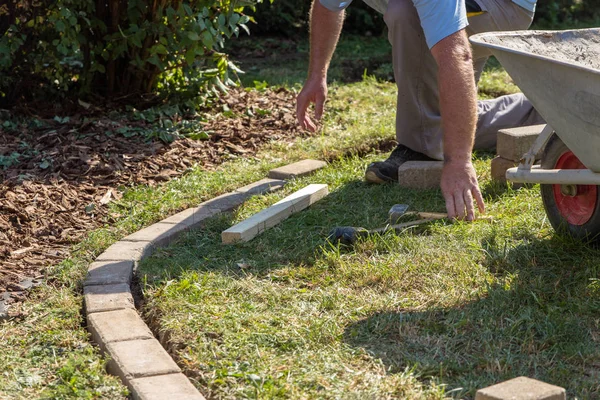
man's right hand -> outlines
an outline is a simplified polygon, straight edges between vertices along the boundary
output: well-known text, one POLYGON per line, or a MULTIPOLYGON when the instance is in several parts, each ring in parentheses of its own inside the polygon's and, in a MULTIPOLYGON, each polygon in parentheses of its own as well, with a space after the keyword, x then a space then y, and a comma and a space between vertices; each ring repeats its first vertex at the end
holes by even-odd
POLYGON ((316 79, 309 78, 306 82, 303 88, 297 97, 296 109, 298 122, 303 129, 307 129, 314 133, 317 129, 316 121, 320 120, 323 114, 324 106, 327 96, 327 88, 326 77, 320 77, 316 79), (308 115, 308 110, 311 103, 315 103, 315 121, 308 115))

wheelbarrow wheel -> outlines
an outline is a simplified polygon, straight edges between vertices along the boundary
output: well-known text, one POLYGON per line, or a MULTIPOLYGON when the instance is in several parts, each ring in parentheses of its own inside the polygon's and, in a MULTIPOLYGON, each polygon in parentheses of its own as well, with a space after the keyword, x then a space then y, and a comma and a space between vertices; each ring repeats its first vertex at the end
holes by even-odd
MULTIPOLYGON (((596 185, 574 185, 552 184, 541 184, 541 190, 542 200, 550 223, 557 232, 565 233, 577 239, 592 240, 597 241, 600 237, 600 191, 596 185)), ((587 169, 555 133, 547 144, 542 156, 541 165, 543 169, 587 169)))

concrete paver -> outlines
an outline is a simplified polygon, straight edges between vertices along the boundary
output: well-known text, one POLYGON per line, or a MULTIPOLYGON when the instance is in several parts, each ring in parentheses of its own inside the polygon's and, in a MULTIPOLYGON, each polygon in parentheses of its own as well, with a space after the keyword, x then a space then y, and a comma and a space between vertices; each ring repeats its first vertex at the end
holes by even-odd
POLYGON ((133 261, 96 261, 89 266, 87 276, 83 286, 96 285, 125 284, 130 285, 133 273, 134 263, 133 261))
POLYGON ((500 156, 498 156, 491 160, 491 176, 492 180, 500 182, 506 182, 506 175, 505 177, 506 171, 510 168, 515 167, 519 164, 518 161, 509 160, 504 158, 500 156))
POLYGON ((172 374, 148 377, 134 379, 130 381, 130 388, 132 396, 134 400, 162 400, 166 399, 173 400, 204 400, 205 398, 186 377, 181 373, 176 374, 172 374))
POLYGON ((122 239, 122 241, 141 242, 151 242, 153 247, 160 247, 167 246, 179 237, 184 232, 188 230, 188 226, 184 224, 174 224, 164 223, 161 221, 134 233, 122 239))
MULTIPOLYGON (((508 160, 519 161, 532 145, 542 131, 545 125, 535 125, 531 126, 527 126, 507 129, 502 129, 498 131, 497 140, 497 154, 508 160)), ((539 153, 536 158, 539 159, 539 153)))
POLYGON ((102 350, 105 350, 108 344, 114 342, 130 341, 138 339, 153 339, 152 333, 148 327, 140 317, 135 310, 129 309, 118 310, 105 312, 93 313, 88 315, 88 329, 92 335, 92 339, 95 343, 99 344, 102 350))
POLYGON ((147 241, 143 242, 137 242, 119 241, 107 248, 101 255, 96 258, 96 261, 126 261, 124 260, 138 261, 152 252, 152 243, 147 241))
POLYGON ((236 192, 245 193, 252 195, 263 194, 273 192, 279 190, 283 188, 286 182, 284 180, 276 179, 266 178, 250 184, 237 189, 236 188, 236 192))
POLYGON ((408 161, 401 165, 398 170, 398 179, 400 186, 408 188, 419 189, 424 189, 439 188, 443 166, 443 161, 408 161))
POLYGON ((185 225, 189 229, 195 229, 201 226, 204 221, 209 218, 220 213, 221 211, 217 209, 210 208, 206 206, 198 206, 200 207, 190 208, 172 216, 161 221, 161 223, 174 224, 181 224, 185 225))
POLYGON ((525 377, 519 377, 486 388, 480 389, 476 394, 475 400, 566 400, 566 393, 565 389, 560 387, 525 377))
POLYGON ((301 161, 273 169, 268 173, 268 177, 274 179, 279 179, 288 180, 296 177, 300 177, 305 176, 311 174, 320 169, 325 167, 327 164, 326 162, 319 160, 315 160, 307 159, 301 161))
POLYGON ((208 208, 222 212, 230 211, 240 206, 251 194, 247 193, 235 192, 231 192, 219 196, 207 201, 202 203, 201 206, 208 207, 208 208))
POLYGON ((156 339, 150 339, 148 340, 140 340, 124 341, 108 343, 106 347, 107 351, 111 358, 108 362, 107 368, 109 372, 120 377, 125 382, 129 382, 132 378, 137 378, 175 373, 179 373, 180 369, 156 339))
POLYGON ((85 309, 87 314, 124 309, 135 309, 134 302, 129 285, 125 283, 120 284, 106 285, 98 285, 84 286, 84 295, 85 309))

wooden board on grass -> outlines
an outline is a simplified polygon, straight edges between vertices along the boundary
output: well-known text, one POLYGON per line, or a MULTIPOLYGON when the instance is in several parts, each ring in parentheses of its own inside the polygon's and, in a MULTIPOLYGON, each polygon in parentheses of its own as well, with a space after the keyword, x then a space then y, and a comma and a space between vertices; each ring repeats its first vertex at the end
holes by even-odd
POLYGON ((311 184, 285 198, 266 209, 237 224, 222 232, 222 242, 227 244, 242 241, 248 241, 292 215, 308 207, 328 194, 328 186, 325 184, 311 184))

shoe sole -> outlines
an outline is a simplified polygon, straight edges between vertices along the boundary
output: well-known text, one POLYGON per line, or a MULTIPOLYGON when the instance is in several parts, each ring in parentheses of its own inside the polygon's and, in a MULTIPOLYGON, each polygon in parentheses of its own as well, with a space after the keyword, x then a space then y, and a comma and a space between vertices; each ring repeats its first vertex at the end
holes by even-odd
POLYGON ((383 178, 376 173, 378 172, 371 170, 367 170, 365 173, 365 179, 367 182, 379 184, 383 184, 392 182, 394 181, 388 178, 383 178))

